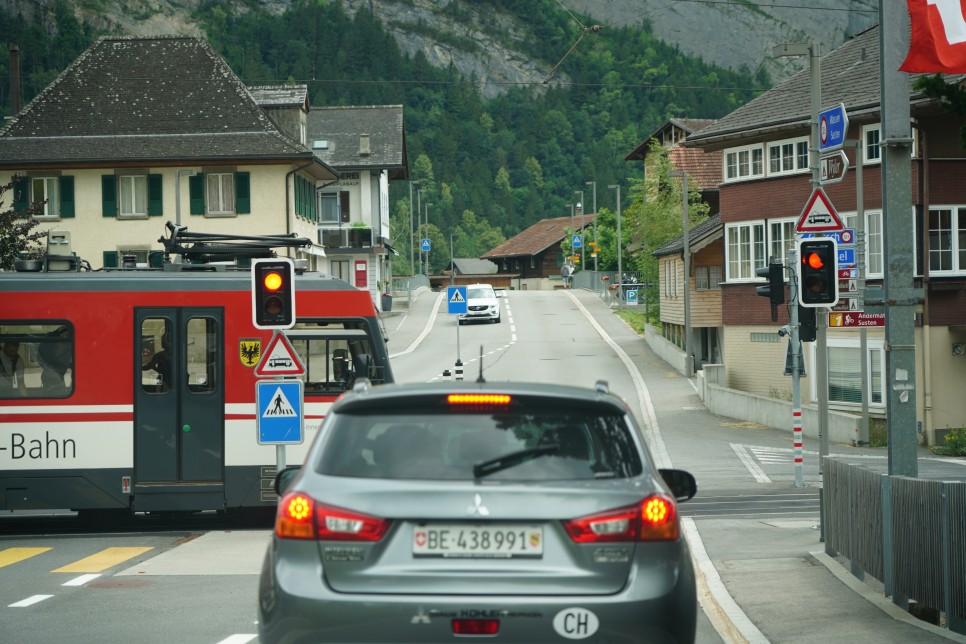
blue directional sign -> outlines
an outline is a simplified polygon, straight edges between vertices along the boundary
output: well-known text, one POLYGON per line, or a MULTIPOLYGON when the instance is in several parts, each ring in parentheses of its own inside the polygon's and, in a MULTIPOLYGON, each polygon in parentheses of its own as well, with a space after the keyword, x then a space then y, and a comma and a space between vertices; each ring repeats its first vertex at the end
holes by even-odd
MULTIPOLYGON (((855 229, 845 229, 840 231, 829 231, 821 234, 822 237, 835 239, 838 246, 846 246, 855 244, 855 229)), ((820 235, 813 233, 804 233, 800 236, 804 239, 819 237, 820 235)))
POLYGON ((431 248, 430 239, 428 238, 424 238, 422 239, 421 240, 421 246, 420 250, 425 252, 429 252, 431 248))
POLYGON ((261 380, 256 382, 256 423, 258 435, 258 444, 266 445, 301 444, 304 440, 303 422, 304 418, 303 405, 303 383, 299 380, 261 380))
POLYGON ((838 265, 851 265, 855 263, 855 248, 838 248, 837 255, 838 260, 837 261, 838 265))
POLYGON ((849 123, 844 104, 841 103, 837 106, 819 113, 819 149, 821 153, 832 151, 841 148, 845 142, 849 123))
POLYGON ((572 247, 575 249, 581 248, 582 242, 581 235, 577 234, 572 236, 572 247))
POLYGON ((448 313, 460 315, 467 313, 467 286, 451 286, 447 288, 448 313))

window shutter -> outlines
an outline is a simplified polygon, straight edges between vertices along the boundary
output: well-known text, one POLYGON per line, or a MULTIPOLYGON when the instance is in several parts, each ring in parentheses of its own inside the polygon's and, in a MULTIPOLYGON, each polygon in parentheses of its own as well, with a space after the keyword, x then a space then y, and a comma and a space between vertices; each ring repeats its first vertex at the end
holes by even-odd
POLYGON ((250 173, 246 172, 239 172, 235 174, 235 200, 236 214, 250 214, 251 210, 250 199, 250 173))
POLYGON ((349 200, 350 195, 348 191, 341 191, 339 194, 340 206, 341 222, 346 223, 350 222, 350 211, 349 207, 350 199, 349 200))
POLYGON ((105 217, 116 217, 118 212, 117 195, 117 180, 115 175, 102 175, 102 215, 105 217))
POLYGON ((189 177, 189 193, 190 215, 205 215, 205 181, 204 174, 199 173, 189 177))
POLYGON ((147 181, 148 205, 148 216, 159 216, 163 215, 163 176, 160 174, 149 174, 147 181))
POLYGON ((74 181, 74 176, 60 176, 59 181, 60 205, 60 216, 63 218, 75 218, 75 212, 74 181))
POLYGON ((28 178, 21 176, 16 176, 13 181, 14 197, 14 210, 18 211, 26 209, 29 205, 28 191, 29 187, 28 178))
POLYGON ((118 251, 103 251, 103 267, 108 268, 118 268, 118 251))

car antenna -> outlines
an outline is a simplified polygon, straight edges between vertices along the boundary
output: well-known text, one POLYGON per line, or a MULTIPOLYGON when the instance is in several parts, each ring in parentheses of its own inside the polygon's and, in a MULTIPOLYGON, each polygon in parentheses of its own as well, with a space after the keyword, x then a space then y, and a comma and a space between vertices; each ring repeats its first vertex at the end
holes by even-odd
POLYGON ((476 382, 480 383, 484 383, 486 382, 483 376, 483 347, 481 344, 480 349, 480 361, 479 359, 480 369, 479 374, 476 382))

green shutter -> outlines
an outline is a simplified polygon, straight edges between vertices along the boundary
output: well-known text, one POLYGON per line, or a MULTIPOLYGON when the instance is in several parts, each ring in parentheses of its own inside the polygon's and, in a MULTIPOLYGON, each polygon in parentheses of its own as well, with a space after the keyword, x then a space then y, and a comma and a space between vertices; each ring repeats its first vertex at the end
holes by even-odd
POLYGON ((251 210, 250 189, 250 173, 246 172, 239 172, 235 174, 236 210, 236 214, 250 214, 251 210))
POLYGON ((105 217, 116 217, 118 212, 117 199, 117 180, 115 175, 102 175, 102 215, 105 217))
POLYGON ((205 215, 205 183, 204 174, 200 173, 189 177, 189 193, 190 215, 205 215))
POLYGON ((59 179, 60 205, 60 216, 63 218, 75 218, 75 212, 74 181, 74 176, 61 176, 59 179))
POLYGON ((103 251, 103 268, 118 268, 118 251, 103 251))
POLYGON ((14 200, 14 210, 17 211, 25 210, 29 205, 29 182, 26 176, 16 176, 13 178, 14 200))
POLYGON ((159 216, 163 215, 163 176, 160 174, 149 174, 147 180, 148 206, 148 216, 159 216))

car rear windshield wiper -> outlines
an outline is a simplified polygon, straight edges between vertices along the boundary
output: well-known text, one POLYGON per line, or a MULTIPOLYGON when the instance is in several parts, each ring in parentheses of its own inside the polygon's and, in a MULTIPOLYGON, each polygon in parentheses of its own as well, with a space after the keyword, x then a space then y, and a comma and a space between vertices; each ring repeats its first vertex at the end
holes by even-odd
POLYGON ((474 464, 473 469, 474 478, 481 478, 489 475, 518 465, 538 457, 559 452, 560 446, 556 444, 547 444, 540 446, 526 449, 514 452, 474 464))

